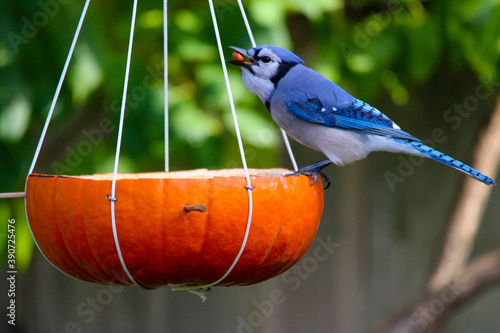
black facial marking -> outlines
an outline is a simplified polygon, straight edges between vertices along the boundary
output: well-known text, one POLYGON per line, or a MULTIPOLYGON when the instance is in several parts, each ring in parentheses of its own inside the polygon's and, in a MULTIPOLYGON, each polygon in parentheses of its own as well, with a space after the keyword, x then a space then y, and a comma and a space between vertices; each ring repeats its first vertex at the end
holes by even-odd
POLYGON ((270 113, 270 99, 268 99, 265 103, 265 105, 270 113))
POLYGON ((278 72, 271 78, 271 82, 273 83, 275 88, 276 88, 280 80, 287 74, 290 69, 294 67, 298 63, 280 63, 279 67, 278 68, 278 72))
POLYGON ((271 59, 270 57, 265 55, 261 57, 259 54, 261 50, 256 50, 255 55, 254 53, 253 59, 256 61, 262 61, 266 63, 271 61, 271 59))

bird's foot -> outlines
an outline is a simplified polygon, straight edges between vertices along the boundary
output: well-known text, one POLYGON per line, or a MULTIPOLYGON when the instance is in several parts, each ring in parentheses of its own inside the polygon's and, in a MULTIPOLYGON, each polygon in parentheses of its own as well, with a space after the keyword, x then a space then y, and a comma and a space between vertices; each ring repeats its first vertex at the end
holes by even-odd
POLYGON ((322 169, 331 164, 330 160, 326 160, 319 162, 299 168, 295 173, 286 175, 287 176, 301 175, 305 175, 313 178, 313 181, 310 186, 314 185, 317 181, 318 175, 322 177, 326 185, 323 190, 325 190, 329 188, 331 184, 331 177, 327 174, 322 171, 322 169))
POLYGON ((302 168, 290 175, 305 175, 313 178, 313 182, 309 185, 312 186, 317 182, 318 175, 321 176, 326 184, 324 187, 324 191, 330 187, 331 183, 331 177, 327 174, 325 173, 321 170, 309 171, 305 170, 301 170, 302 168))

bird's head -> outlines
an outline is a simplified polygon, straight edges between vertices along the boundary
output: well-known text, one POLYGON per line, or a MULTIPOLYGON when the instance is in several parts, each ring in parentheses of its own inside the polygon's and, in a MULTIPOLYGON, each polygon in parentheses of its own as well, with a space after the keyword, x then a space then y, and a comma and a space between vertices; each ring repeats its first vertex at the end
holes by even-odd
POLYGON ((233 59, 226 62, 242 67, 243 76, 243 82, 248 89, 256 94, 265 102, 266 102, 279 82, 293 66, 304 63, 301 59, 293 53, 280 47, 269 45, 262 45, 248 50, 236 47, 231 47, 234 51, 232 55, 233 59))

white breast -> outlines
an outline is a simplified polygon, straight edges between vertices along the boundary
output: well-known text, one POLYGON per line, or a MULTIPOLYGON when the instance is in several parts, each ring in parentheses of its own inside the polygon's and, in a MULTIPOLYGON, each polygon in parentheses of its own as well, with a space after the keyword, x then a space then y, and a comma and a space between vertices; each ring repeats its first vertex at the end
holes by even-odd
POLYGON ((283 108, 278 108, 271 106, 271 114, 276 123, 282 128, 295 140, 300 143, 324 154, 334 163, 338 165, 342 165, 350 163, 363 158, 372 150, 365 144, 364 136, 358 133, 326 127, 322 125, 307 122, 295 116, 283 108))
POLYGON ((247 69, 243 69, 242 74, 242 79, 244 84, 247 88, 249 90, 255 94, 259 96, 264 104, 270 97, 275 89, 274 84, 270 80, 259 77, 254 75, 247 69))

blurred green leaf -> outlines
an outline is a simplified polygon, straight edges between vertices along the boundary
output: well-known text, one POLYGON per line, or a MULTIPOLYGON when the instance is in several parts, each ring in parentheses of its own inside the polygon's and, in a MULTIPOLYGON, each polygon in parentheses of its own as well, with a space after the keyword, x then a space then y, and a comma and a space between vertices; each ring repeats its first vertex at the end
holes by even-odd
MULTIPOLYGON (((463 38, 464 51, 467 59, 478 73, 487 77, 496 71, 496 67, 500 58, 500 19, 489 19, 485 25, 481 24, 482 27, 478 29, 482 32, 480 34, 469 31, 465 31, 463 38)), ((496 5, 489 14, 492 17, 500 18, 500 5, 496 5)))
POLYGON ((0 139, 2 140, 14 142, 20 140, 25 134, 31 118, 31 107, 28 100, 23 95, 17 95, 7 107, 0 114, 0 139))
MULTIPOLYGON (((256 147, 275 149, 278 145, 280 137, 278 133, 278 127, 270 123, 270 116, 266 118, 251 110, 239 108, 237 110, 237 118, 240 125, 240 131, 244 142, 256 147)), ((235 129, 232 114, 228 112, 224 114, 224 123, 227 129, 228 127, 231 132, 235 132, 235 129)))
POLYGON ((100 66, 91 50, 87 44, 82 43, 77 50, 73 64, 74 68, 70 73, 69 78, 69 82, 71 86, 74 99, 76 104, 82 105, 87 99, 103 81, 103 74, 100 66))
POLYGON ((438 22, 429 18, 420 24, 411 24, 405 27, 404 29, 409 45, 407 56, 408 65, 410 74, 413 78, 419 82, 425 82, 433 73, 439 61, 442 49, 442 34, 438 22))
POLYGON ((200 62, 209 62, 214 61, 217 57, 217 50, 215 46, 201 41, 193 38, 186 38, 183 43, 179 45, 178 50, 179 54, 185 61, 200 62))
POLYGON ((138 24, 139 26, 147 29, 151 29, 158 28, 163 26, 163 11, 158 9, 153 9, 155 10, 150 10, 140 15, 138 19, 138 24))
POLYGON ((194 33, 199 33, 202 28, 202 23, 200 19, 194 12, 187 10, 180 10, 175 16, 175 22, 178 27, 183 30, 187 32, 194 33))
POLYGON ((220 134, 222 130, 222 125, 219 119, 211 116, 206 112, 205 112, 192 103, 187 102, 180 105, 177 111, 172 117, 172 125, 175 129, 176 133, 183 139, 190 143, 200 143, 212 136, 216 136, 220 134))

